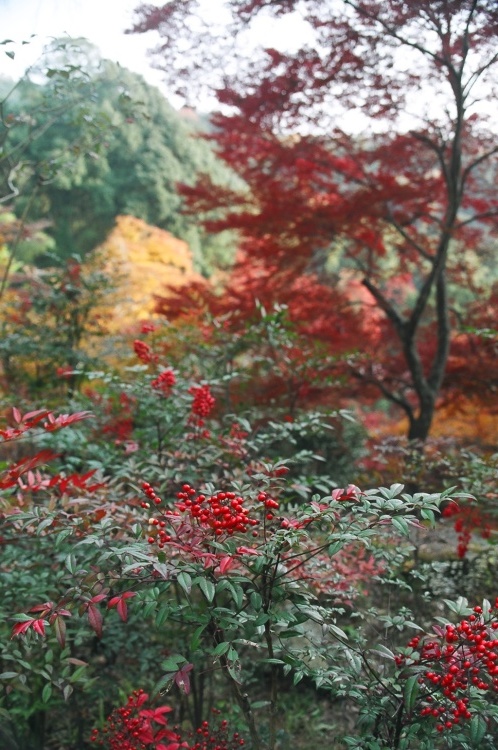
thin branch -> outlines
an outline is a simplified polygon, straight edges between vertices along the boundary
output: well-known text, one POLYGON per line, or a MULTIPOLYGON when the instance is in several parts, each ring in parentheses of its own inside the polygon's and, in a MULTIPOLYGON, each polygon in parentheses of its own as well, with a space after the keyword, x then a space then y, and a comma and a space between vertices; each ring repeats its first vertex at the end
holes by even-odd
POLYGON ((19 222, 18 229, 11 248, 7 263, 5 267, 0 285, 0 299, 3 297, 12 265, 15 257, 25 224, 30 210, 34 201, 38 186, 35 186, 31 193, 19 222))
POLYGON ((396 27, 392 27, 378 15, 369 12, 351 0, 344 0, 345 4, 353 8, 359 15, 377 23, 386 31, 388 35, 395 39, 403 46, 407 46, 420 52, 425 56, 431 57, 435 61, 443 66, 447 67, 447 61, 418 42, 411 41, 397 32, 396 27))
POLYGON ((484 72, 493 66, 498 60, 498 53, 495 53, 488 61, 488 62, 479 67, 476 71, 474 71, 462 88, 462 94, 466 100, 472 89, 484 72))
POLYGON ((444 157, 444 150, 446 143, 443 139, 443 145, 440 145, 425 134, 414 131, 410 131, 410 134, 417 140, 423 143, 436 154, 440 166, 443 174, 446 185, 449 185, 450 176, 448 170, 448 166, 444 157))
POLYGON ((463 170, 461 180, 462 187, 463 187, 471 171, 495 154, 498 154, 498 146, 495 147, 486 152, 482 154, 473 161, 463 170))
POLYGON ((498 215, 498 207, 497 209, 491 210, 474 215, 468 219, 464 221, 462 221, 457 224, 457 228, 463 227, 477 221, 488 218, 497 217, 498 215))
POLYGON ((401 337, 403 333, 406 324, 393 306, 382 293, 379 288, 375 285, 366 277, 364 277, 361 282, 368 290, 376 300, 379 306, 393 324, 401 337))
POLYGON ((392 227, 394 227, 399 234, 421 255, 426 259, 430 261, 434 261, 434 257, 429 253, 404 229, 394 217, 388 205, 386 206, 387 212, 388 220, 392 227))
POLYGON ((373 375, 367 376, 356 370, 352 370, 354 377, 365 382, 372 384, 381 391, 385 398, 402 408, 405 412, 410 422, 414 419, 414 415, 412 406, 405 397, 390 390, 387 387, 384 383, 373 375))

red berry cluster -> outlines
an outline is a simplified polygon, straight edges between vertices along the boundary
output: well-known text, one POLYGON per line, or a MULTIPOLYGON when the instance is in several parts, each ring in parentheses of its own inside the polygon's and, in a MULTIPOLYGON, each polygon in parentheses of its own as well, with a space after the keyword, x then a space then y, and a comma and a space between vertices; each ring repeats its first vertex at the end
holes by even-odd
POLYGON ((451 729, 462 721, 472 718, 469 689, 473 688, 485 692, 491 691, 498 692, 498 638, 496 638, 498 627, 498 597, 490 610, 490 616, 484 617, 482 607, 478 606, 474 607, 473 613, 456 625, 449 624, 444 628, 434 628, 438 635, 427 640, 420 636, 415 636, 408 644, 408 648, 414 649, 414 653, 409 655, 396 655, 395 660, 398 666, 404 666, 407 662, 426 667, 418 679, 423 695, 420 716, 433 716, 437 720, 436 729, 440 732, 451 729))
POLYGON ((204 418, 208 417, 212 411, 216 403, 215 399, 211 393, 209 385, 204 385, 202 386, 192 386, 188 392, 195 397, 194 398, 191 407, 191 413, 197 418, 194 423, 198 426, 203 426, 204 422, 204 418))
POLYGON ((97 745, 113 750, 148 750, 151 746, 155 747, 158 742, 163 739, 175 742, 177 747, 188 748, 188 742, 181 742, 181 737, 177 732, 167 728, 168 721, 164 714, 171 712, 172 708, 165 706, 151 710, 140 709, 148 699, 148 695, 142 690, 137 690, 130 696, 126 705, 114 710, 108 718, 105 726, 101 731, 94 729, 89 740, 97 745))
POLYGON ((230 735, 227 721, 224 719, 216 729, 211 729, 208 721, 204 721, 201 726, 196 731, 197 738, 188 750, 234 750, 244 745, 246 741, 240 737, 239 733, 236 732, 230 735))
POLYGON ((149 345, 142 341, 138 339, 134 341, 133 346, 135 353, 139 359, 145 363, 157 362, 158 356, 153 354, 151 349, 149 345))
POLYGON ((259 493, 257 498, 259 502, 263 503, 266 511, 266 519, 270 521, 274 518, 273 510, 277 510, 279 507, 279 503, 274 499, 269 496, 266 492, 263 491, 259 493))
MULTIPOLYGON (((110 750, 152 750, 152 748, 170 748, 190 750, 236 750, 246 743, 237 732, 230 734, 227 720, 222 721, 217 727, 210 727, 209 722, 205 720, 195 732, 190 732, 188 741, 182 739, 178 726, 169 727, 166 715, 173 710, 167 705, 154 709, 143 708, 149 697, 143 690, 137 690, 130 696, 126 705, 115 710, 108 718, 103 730, 93 729, 90 739, 92 743, 110 750)), ((217 710, 213 709, 213 713, 221 713, 217 710)))
POLYGON ((145 335, 149 333, 153 332, 156 330, 156 326, 152 323, 147 321, 143 321, 141 325, 140 332, 145 335))
POLYGON ((444 518, 455 518, 454 525, 454 529, 458 533, 457 554, 459 558, 464 558, 468 550, 472 532, 475 529, 480 529, 481 536, 486 539, 491 535, 491 528, 490 524, 483 513, 477 507, 470 505, 461 505, 453 500, 441 511, 444 518))
POLYGON ((166 395, 169 395, 171 388, 175 385, 176 381, 175 374, 170 368, 160 373, 160 374, 157 378, 153 380, 151 384, 153 388, 161 392, 166 395))
POLYGON ((211 527, 217 536, 225 534, 231 535, 236 532, 246 532, 250 526, 256 526, 259 522, 254 519, 249 518, 249 510, 243 507, 244 500, 234 492, 219 492, 210 496, 199 494, 189 484, 183 484, 181 492, 176 493, 179 501, 175 506, 182 512, 187 512, 202 525, 211 527))
POLYGON ((166 521, 153 518, 149 522, 149 524, 157 529, 157 538, 149 536, 147 540, 149 544, 153 544, 157 542, 160 549, 164 548, 165 544, 171 541, 171 535, 167 532, 166 527, 166 521))
MULTIPOLYGON (((161 504, 162 500, 155 492, 151 485, 147 482, 142 482, 142 489, 144 493, 153 503, 157 505, 161 504)), ((151 504, 144 501, 143 500, 140 504, 142 508, 149 508, 151 504)))
POLYGON ((246 431, 242 430, 239 424, 233 423, 230 429, 230 434, 226 437, 221 437, 220 442, 231 455, 243 460, 248 454, 246 444, 248 434, 246 431))

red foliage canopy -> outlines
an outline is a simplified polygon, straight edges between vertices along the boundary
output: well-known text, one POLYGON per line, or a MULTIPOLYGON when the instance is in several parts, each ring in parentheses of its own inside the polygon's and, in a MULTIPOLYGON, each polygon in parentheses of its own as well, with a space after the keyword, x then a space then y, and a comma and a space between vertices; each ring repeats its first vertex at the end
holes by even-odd
MULTIPOLYGON (((451 334, 467 305, 458 288, 485 293, 476 287, 472 264, 489 254, 498 218, 498 203, 493 185, 497 167, 498 142, 479 101, 493 94, 497 64, 498 6, 489 0, 416 0, 338 0, 226 0, 231 16, 224 28, 194 26, 194 3, 172 0, 161 8, 141 6, 135 32, 157 29, 165 42, 169 72, 188 80, 191 89, 207 80, 216 90, 224 111, 212 117, 217 153, 243 178, 244 190, 221 189, 204 177, 195 187, 182 189, 191 211, 204 215, 207 230, 236 229, 240 232, 243 255, 222 303, 240 301, 241 287, 246 295, 292 297, 295 317, 302 320, 311 307, 299 311, 293 290, 303 274, 318 273, 320 282, 330 283, 326 268, 329 257, 353 269, 383 316, 373 341, 361 344, 375 354, 375 361, 359 366, 356 375, 404 410, 410 424, 409 437, 426 439, 449 365, 451 334), (233 43, 234 34, 243 34, 259 16, 276 25, 286 19, 299 19, 303 43, 295 49, 289 42, 243 58, 233 43), (346 123, 351 131, 351 110, 364 128, 362 136, 345 133, 346 123), (399 280, 406 279, 409 294, 400 294, 399 280)), ((336 320, 336 292, 322 295, 332 320, 336 320)), ((350 342, 361 331, 346 315, 350 342)), ((311 316, 319 320, 322 301, 311 316)))

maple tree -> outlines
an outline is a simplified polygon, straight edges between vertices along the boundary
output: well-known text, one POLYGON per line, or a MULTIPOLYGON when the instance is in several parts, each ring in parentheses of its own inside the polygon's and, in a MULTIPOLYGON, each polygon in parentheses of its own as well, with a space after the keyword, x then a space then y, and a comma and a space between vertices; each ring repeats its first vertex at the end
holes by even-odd
MULTIPOLYGON (((268 286, 275 288, 279 281, 314 271, 327 282, 326 266, 331 257, 341 258, 368 292, 369 304, 379 310, 375 337, 352 341, 370 355, 353 361, 354 376, 402 409, 409 423, 408 438, 426 440, 448 369, 453 331, 467 304, 459 291, 463 288, 479 297, 487 292, 475 279, 476 260, 490 268, 498 205, 493 185, 498 145, 484 101, 494 96, 497 65, 498 7, 489 0, 391 1, 353 0, 226 0, 218 25, 202 14, 203 6, 188 0, 171 0, 162 6, 140 5, 132 32, 159 31, 162 44, 155 50, 157 65, 168 74, 178 90, 194 98, 206 83, 214 90, 223 109, 212 117, 218 155, 242 177, 244 188, 219 188, 206 176, 184 192, 193 212, 204 215, 207 230, 236 229, 240 232, 243 261, 237 272, 259 265, 257 293, 263 299, 268 286), (290 19, 300 23, 301 41, 255 51, 247 56, 249 30, 258 23, 275 24, 273 38, 279 39, 278 27, 290 19), (347 132, 355 117, 362 130, 361 136, 347 132)), ((473 356, 468 335, 463 359, 473 356)))

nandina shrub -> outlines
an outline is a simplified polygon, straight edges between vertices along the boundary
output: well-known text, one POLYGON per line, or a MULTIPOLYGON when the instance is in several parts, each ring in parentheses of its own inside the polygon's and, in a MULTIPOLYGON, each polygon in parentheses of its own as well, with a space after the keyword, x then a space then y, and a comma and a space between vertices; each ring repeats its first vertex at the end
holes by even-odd
MULTIPOLYGON (((393 538, 420 524, 415 513, 433 521, 440 496, 400 497, 401 484, 390 489, 362 491, 352 485, 343 490, 331 490, 328 496, 315 496, 306 504, 283 508, 280 501, 289 492, 286 467, 278 462, 240 473, 238 483, 224 476, 221 490, 205 483, 198 489, 184 482, 173 497, 162 497, 149 481, 142 482, 142 496, 124 508, 100 503, 101 517, 95 517, 95 506, 89 498, 90 517, 52 506, 16 512, 10 520, 14 531, 57 541, 67 530, 71 530, 71 550, 62 561, 70 576, 59 576, 50 581, 52 599, 27 605, 25 613, 16 614, 11 637, 31 650, 54 633, 62 647, 74 648, 82 625, 102 639, 108 618, 115 616, 125 624, 131 615, 146 622, 147 637, 172 620, 184 636, 180 642, 171 631, 171 644, 183 643, 183 652, 160 661, 163 671, 155 687, 155 692, 173 686, 186 697, 210 673, 214 690, 220 694, 229 689, 238 705, 253 747, 261 747, 266 734, 269 747, 275 747, 278 725, 279 684, 283 675, 291 675, 295 684, 304 678, 329 691, 350 694, 362 671, 362 655, 368 644, 360 632, 347 632, 341 627, 344 611, 361 613, 357 598, 358 590, 371 576, 389 581, 410 550, 392 546, 393 538), (261 693, 250 689, 250 665, 259 661, 268 686, 267 709, 256 724, 253 707, 261 693), (334 577, 321 586, 316 572, 327 560, 334 577), (362 581, 352 562, 359 556, 366 565, 362 581)), ((51 690, 58 683, 50 676, 51 690)), ((80 497, 77 508, 86 507, 80 497)))
POLYGON ((498 632, 497 599, 492 606, 488 600, 470 608, 466 599, 461 597, 456 601, 445 600, 446 605, 459 621, 453 622, 441 617, 427 630, 422 628, 395 654, 383 649, 383 655, 395 664, 394 670, 378 673, 379 680, 372 693, 364 698, 360 721, 363 731, 363 738, 346 738, 348 747, 364 748, 379 747, 408 748, 415 747, 427 750, 436 747, 458 748, 495 747, 498 734, 497 665, 498 632))
MULTIPOLYGON (((318 494, 294 476, 292 462, 265 460, 264 446, 281 427, 269 421, 254 433, 248 421, 232 420, 229 431, 216 411, 217 384, 186 381, 176 372, 158 383, 157 365, 148 363, 145 377, 149 385, 142 402, 131 386, 124 392, 132 420, 146 414, 145 401, 160 409, 160 416, 137 432, 144 444, 130 453, 119 442, 111 447, 117 459, 107 476, 53 474, 27 460, 7 471, 5 533, 10 551, 8 581, 16 586, 16 599, 4 597, 5 619, 11 617, 11 639, 4 649, 4 704, 22 716, 12 697, 20 689, 37 690, 39 713, 53 712, 60 697, 79 702, 79 686, 86 686, 92 699, 78 715, 96 725, 96 695, 107 712, 118 702, 116 687, 133 688, 133 676, 106 641, 108 634, 125 646, 129 627, 137 682, 155 695, 171 690, 182 724, 200 727, 214 704, 230 695, 239 713, 247 742, 255 749, 276 746, 280 725, 281 688, 286 680, 295 685, 302 681, 343 699, 357 718, 363 739, 356 739, 358 748, 382 741, 382 747, 408 747, 416 735, 433 741, 441 733, 431 721, 414 730, 423 717, 403 711, 403 720, 396 724, 411 672, 404 673, 394 658, 400 640, 392 634, 411 626, 408 614, 370 608, 366 594, 376 582, 391 591, 399 582, 407 588, 404 563, 411 558, 410 530, 433 524, 439 505, 459 500, 458 493, 408 495, 401 484, 365 491, 352 484, 340 490, 325 476, 311 477, 311 485, 324 487, 318 494), (161 424, 161 449, 146 458, 146 440, 161 424), (99 677, 96 656, 105 658, 105 674, 99 677), (387 629, 379 636, 376 626, 380 620, 387 629)), ((16 412, 14 422, 39 428, 42 440, 82 417, 59 417, 23 416, 16 412)), ((3 431, 7 438, 18 437, 19 425, 3 431)), ((458 730, 464 738, 477 724, 471 722, 458 730)), ((38 460, 45 463, 52 454, 42 453, 38 460)))
POLYGON ((139 338, 133 344, 150 371, 159 368, 162 372, 174 374, 171 368, 184 380, 194 378, 216 386, 216 418, 234 415, 245 417, 258 429, 270 422, 275 423, 265 436, 265 456, 270 459, 291 458, 296 462, 296 454, 302 455, 303 470, 309 476, 326 473, 332 475, 337 483, 347 483, 353 469, 354 458, 360 453, 365 436, 360 424, 354 421, 346 410, 329 407, 348 404, 338 393, 349 375, 345 355, 331 352, 300 330, 298 324, 292 321, 286 305, 276 305, 267 310, 256 302, 252 314, 241 329, 237 322, 237 311, 214 319, 208 316, 174 324, 141 325, 139 338), (321 413, 322 423, 313 428, 313 417, 321 413), (280 435, 275 424, 280 423, 280 435), (330 425, 325 428, 325 417, 330 425))
POLYGON ((489 556, 489 550, 480 540, 493 540, 498 526, 496 506, 498 471, 498 455, 462 446, 456 439, 430 439, 424 445, 410 444, 398 438, 388 438, 377 442, 371 441, 370 452, 359 461, 360 475, 390 477, 393 481, 401 472, 410 486, 422 486, 430 490, 437 489, 442 481, 448 485, 458 481, 459 486, 469 494, 454 502, 446 503, 442 509, 442 518, 447 520, 445 526, 451 525, 457 534, 457 540, 454 550, 455 557, 462 559, 467 558, 470 547, 473 557, 480 553, 489 556))

